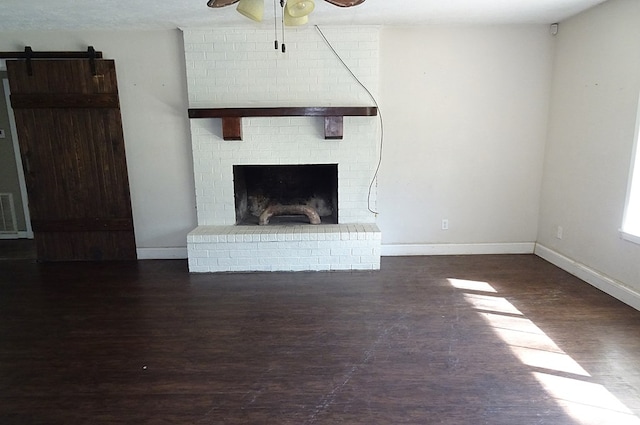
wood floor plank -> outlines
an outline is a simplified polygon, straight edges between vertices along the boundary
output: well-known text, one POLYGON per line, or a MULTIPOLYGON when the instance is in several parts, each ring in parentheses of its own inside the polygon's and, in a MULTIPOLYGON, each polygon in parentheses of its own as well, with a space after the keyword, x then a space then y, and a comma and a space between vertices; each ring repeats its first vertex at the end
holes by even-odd
POLYGON ((407 257, 383 258, 380 272, 188 274, 186 261, 140 261, 136 263, 83 263, 39 264, 32 261, 3 261, 0 266, 0 424, 363 424, 554 424, 611 423, 640 424, 640 313, 533 255, 497 256, 407 257))

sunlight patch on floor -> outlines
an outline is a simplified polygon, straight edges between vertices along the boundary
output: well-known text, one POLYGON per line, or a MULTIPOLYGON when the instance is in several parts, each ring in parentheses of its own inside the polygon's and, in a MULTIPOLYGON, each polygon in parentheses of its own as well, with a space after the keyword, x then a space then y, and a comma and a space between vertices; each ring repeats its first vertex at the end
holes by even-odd
POLYGON ((608 390, 604 386, 594 382, 592 377, 582 366, 566 353, 541 329, 525 316, 505 298, 497 295, 498 291, 487 282, 449 278, 449 282, 453 287, 467 292, 463 293, 464 299, 477 310, 479 315, 491 326, 493 330, 507 345, 515 356, 525 365, 532 368, 531 374, 563 410, 580 424, 595 425, 605 424, 628 425, 640 425, 640 419, 608 390))
POLYGON ((560 349, 554 341, 532 322, 524 317, 514 317, 482 312, 481 316, 492 326, 495 332, 502 340, 506 342, 511 350, 522 363, 534 367, 544 369, 550 368, 552 371, 568 373, 586 377, 590 377, 589 373, 585 370, 574 360, 560 349))
POLYGON ((540 382, 543 387, 570 416, 580 421, 581 424, 594 425, 640 425, 640 419, 602 385, 545 373, 533 372, 534 377, 540 382))
POLYGON ((464 294, 465 300, 479 310, 516 315, 520 315, 523 314, 510 303, 505 299, 500 297, 475 294, 464 294))
POLYGON ((457 279, 450 278, 449 281, 452 286, 459 289, 464 289, 469 290, 486 292, 491 293, 498 293, 489 283, 485 282, 469 280, 457 279))

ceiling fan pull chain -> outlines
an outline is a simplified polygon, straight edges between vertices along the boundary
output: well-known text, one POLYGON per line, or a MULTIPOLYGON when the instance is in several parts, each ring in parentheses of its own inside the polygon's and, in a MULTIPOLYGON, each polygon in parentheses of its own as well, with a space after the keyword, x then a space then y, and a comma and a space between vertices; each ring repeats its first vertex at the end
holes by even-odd
POLYGON ((281 20, 282 32, 282 53, 286 53, 285 38, 285 33, 284 16, 285 12, 286 0, 280 0, 280 2, 282 10, 281 20))
POLYGON ((274 34, 275 38, 274 45, 276 51, 279 47, 278 43, 277 24, 277 6, 276 4, 277 0, 273 0, 274 16, 274 34))

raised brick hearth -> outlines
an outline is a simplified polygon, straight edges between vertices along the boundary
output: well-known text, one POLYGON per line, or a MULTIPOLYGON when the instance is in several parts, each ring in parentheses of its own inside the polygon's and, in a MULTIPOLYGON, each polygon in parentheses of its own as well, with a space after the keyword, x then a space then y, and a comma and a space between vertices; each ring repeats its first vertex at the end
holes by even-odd
POLYGON ((258 271, 349 270, 356 269, 369 270, 380 269, 380 232, 375 224, 344 224, 323 226, 299 225, 247 226, 200 226, 188 235, 190 266, 190 271, 195 272, 230 271, 258 271))

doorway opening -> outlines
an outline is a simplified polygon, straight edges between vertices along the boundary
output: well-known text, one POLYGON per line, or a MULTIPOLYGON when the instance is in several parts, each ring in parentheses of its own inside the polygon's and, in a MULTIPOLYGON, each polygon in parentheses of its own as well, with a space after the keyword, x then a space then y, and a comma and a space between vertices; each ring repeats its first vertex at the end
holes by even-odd
POLYGON ((0 140, 0 192, 11 195, 13 201, 11 211, 7 210, 9 202, 5 203, 4 213, 15 216, 15 231, 8 231, 0 232, 0 239, 6 240, 23 239, 33 239, 34 235, 31 224, 24 172, 21 159, 14 114, 10 101, 10 90, 5 68, 0 63, 0 77, 2 81, 0 88, 0 140))

